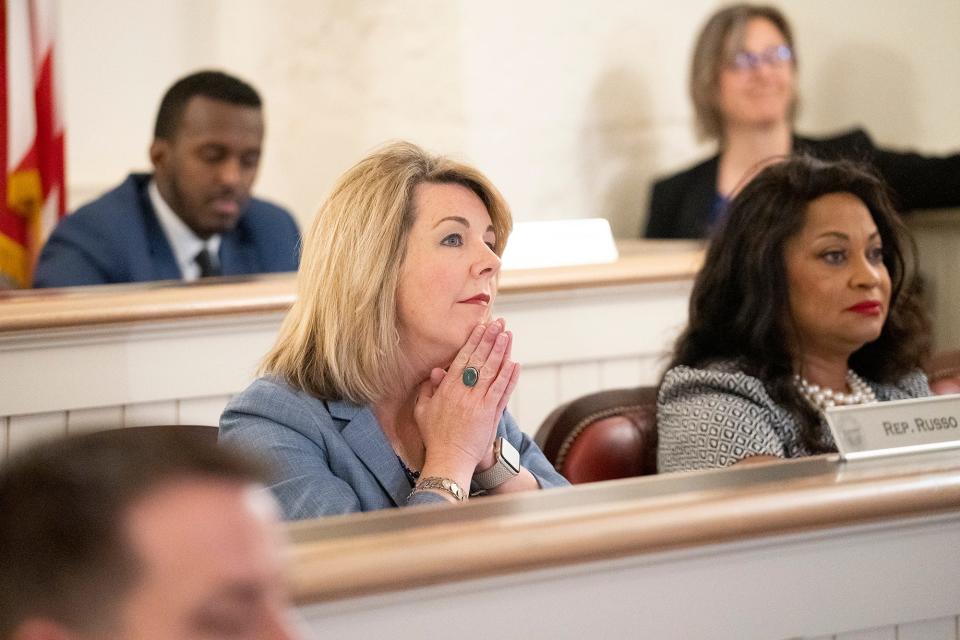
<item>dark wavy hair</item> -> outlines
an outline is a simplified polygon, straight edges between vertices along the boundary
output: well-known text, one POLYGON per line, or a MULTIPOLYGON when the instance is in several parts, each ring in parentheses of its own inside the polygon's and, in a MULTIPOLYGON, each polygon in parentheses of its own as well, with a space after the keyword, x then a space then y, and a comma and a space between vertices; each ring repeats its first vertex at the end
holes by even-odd
POLYGON ((789 313, 788 283, 784 256, 786 243, 804 227, 808 203, 829 193, 850 193, 865 203, 882 238, 883 260, 891 279, 890 310, 880 336, 853 353, 849 365, 863 376, 878 382, 891 382, 919 367, 929 351, 930 335, 928 318, 921 303, 914 241, 893 206, 884 183, 868 169, 849 161, 827 162, 805 157, 794 157, 764 168, 731 202, 724 222, 712 239, 691 295, 688 326, 677 340, 671 366, 702 367, 718 361, 732 361, 746 373, 763 381, 772 398, 793 413, 803 427, 805 444, 813 451, 823 451, 815 435, 820 418, 800 396, 792 381, 795 354, 791 352, 792 319, 789 313))

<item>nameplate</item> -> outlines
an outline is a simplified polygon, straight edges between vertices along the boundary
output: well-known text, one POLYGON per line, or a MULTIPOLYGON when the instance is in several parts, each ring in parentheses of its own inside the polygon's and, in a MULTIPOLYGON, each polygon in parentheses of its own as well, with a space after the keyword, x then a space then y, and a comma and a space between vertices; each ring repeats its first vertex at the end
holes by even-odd
POLYGON ((826 412, 826 419, 842 458, 851 460, 855 459, 950 448, 960 447, 960 393, 924 398, 828 408, 826 412))
POLYGON ((503 269, 510 270, 606 263, 614 262, 619 258, 609 222, 602 218, 518 222, 514 225, 503 258, 503 269))

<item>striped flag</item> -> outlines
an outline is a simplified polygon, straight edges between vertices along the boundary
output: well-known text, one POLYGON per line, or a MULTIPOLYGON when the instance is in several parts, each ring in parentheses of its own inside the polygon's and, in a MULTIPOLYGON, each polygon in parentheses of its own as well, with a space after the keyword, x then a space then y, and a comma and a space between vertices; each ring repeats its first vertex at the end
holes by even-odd
POLYGON ((0 176, 0 287, 29 287, 33 265, 44 241, 59 219, 65 214, 64 134, 62 103, 57 94, 55 57, 56 45, 56 0, 0 0, 0 57, 0 162, 3 166, 0 176))

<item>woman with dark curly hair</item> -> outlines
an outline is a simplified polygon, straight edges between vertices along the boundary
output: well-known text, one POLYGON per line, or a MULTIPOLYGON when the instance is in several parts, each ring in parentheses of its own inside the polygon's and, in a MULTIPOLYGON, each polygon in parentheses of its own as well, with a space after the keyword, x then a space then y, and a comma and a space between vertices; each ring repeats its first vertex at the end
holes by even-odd
POLYGON ((914 243, 893 208, 882 181, 850 162, 829 163, 799 156, 765 168, 731 203, 728 216, 711 243, 691 296, 689 324, 676 343, 674 357, 662 381, 658 401, 658 465, 661 472, 733 465, 741 461, 799 457, 837 450, 822 415, 828 406, 929 396, 928 382, 919 367, 929 348, 929 324, 916 295, 914 243))

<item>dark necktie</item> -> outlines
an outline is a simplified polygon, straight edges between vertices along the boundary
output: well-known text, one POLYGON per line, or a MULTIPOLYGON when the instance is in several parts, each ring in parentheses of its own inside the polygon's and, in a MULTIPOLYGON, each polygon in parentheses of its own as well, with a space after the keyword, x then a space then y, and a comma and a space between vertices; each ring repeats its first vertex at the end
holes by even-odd
POLYGON ((217 276, 221 276, 221 271, 218 265, 214 264, 210 254, 205 246, 197 255, 195 260, 200 269, 200 278, 217 276))

